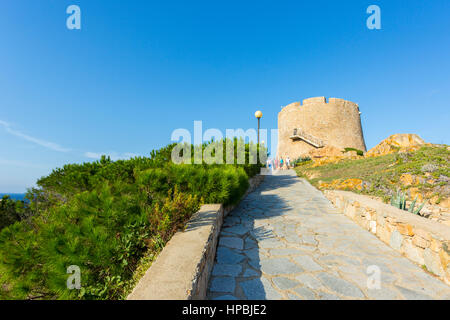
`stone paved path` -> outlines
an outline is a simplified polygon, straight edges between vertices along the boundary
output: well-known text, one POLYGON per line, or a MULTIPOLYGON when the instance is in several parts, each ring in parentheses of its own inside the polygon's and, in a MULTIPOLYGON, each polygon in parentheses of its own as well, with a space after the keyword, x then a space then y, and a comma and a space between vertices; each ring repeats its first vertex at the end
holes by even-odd
POLYGON ((338 213, 324 196, 304 179, 297 178, 292 170, 279 175, 266 176, 265 180, 257 190, 249 195, 226 217, 220 237, 215 263, 209 285, 208 295, 210 299, 389 299, 450 299, 450 287, 433 277, 386 245, 373 235, 360 227, 344 215, 338 213), (367 278, 373 274, 369 266, 376 266, 380 269, 381 289, 367 289, 367 278))

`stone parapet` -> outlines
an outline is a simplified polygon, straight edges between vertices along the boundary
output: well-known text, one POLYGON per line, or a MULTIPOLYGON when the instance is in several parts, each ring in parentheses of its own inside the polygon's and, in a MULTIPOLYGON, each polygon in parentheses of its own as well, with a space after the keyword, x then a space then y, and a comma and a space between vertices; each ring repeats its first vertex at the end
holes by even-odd
POLYGON ((350 218, 358 224, 375 235, 387 244, 414 262, 425 268, 430 272, 437 276, 446 283, 450 285, 450 227, 408 212, 404 211, 365 196, 345 191, 328 190, 323 193, 334 205, 338 210, 350 218))

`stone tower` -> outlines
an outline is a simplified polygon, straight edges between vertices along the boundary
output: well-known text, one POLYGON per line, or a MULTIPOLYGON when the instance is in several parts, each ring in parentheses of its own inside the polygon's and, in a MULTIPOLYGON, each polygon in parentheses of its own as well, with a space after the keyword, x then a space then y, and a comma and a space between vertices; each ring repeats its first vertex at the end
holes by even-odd
POLYGON ((328 100, 324 97, 316 97, 303 100, 303 103, 297 102, 288 105, 282 108, 278 115, 278 146, 277 155, 280 157, 290 156, 291 161, 301 156, 305 156, 318 149, 329 146, 341 149, 348 147, 366 151, 361 122, 359 107, 356 103, 336 98, 329 98, 328 100))

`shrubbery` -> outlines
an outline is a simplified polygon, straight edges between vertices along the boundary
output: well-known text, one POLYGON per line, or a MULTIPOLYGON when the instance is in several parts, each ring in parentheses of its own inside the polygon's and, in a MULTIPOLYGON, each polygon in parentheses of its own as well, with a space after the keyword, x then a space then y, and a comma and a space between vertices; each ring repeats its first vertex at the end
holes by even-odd
MULTIPOLYGON (((183 227, 192 214, 197 211, 202 203, 218 203, 229 204, 237 202, 248 188, 248 176, 259 171, 260 164, 252 165, 175 165, 169 160, 174 144, 152 153, 150 158, 135 158, 130 160, 114 162, 105 157, 94 163, 68 165, 53 171, 50 175, 39 180, 38 187, 28 192, 30 216, 3 229, 0 234, 0 298, 17 299, 119 299, 124 298, 133 285, 133 275, 141 260, 149 251, 156 252, 167 242, 176 230, 183 227), (68 277, 67 268, 72 265, 80 266, 82 290, 68 290, 66 283, 68 277)), ((0 204, 8 208, 12 205, 8 200, 0 204)), ((15 222, 8 218, 5 225, 15 222)))
POLYGON ((28 208, 25 202, 11 199, 9 196, 3 196, 0 200, 0 231, 7 226, 23 219, 27 216, 28 208))
POLYGON ((352 148, 348 147, 344 149, 343 153, 354 151, 355 151, 358 156, 364 156, 364 152, 361 150, 354 148, 352 148))
POLYGON ((294 160, 293 163, 294 167, 295 167, 306 164, 311 162, 311 157, 307 156, 303 157, 300 157, 294 160))

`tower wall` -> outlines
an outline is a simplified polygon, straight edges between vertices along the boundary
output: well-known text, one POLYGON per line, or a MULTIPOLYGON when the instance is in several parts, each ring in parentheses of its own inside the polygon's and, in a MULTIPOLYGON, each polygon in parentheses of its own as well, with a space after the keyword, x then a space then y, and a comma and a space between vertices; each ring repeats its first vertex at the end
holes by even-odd
POLYGON ((341 99, 331 98, 327 101, 325 97, 316 97, 303 100, 302 104, 298 102, 290 104, 283 108, 278 115, 278 156, 284 157, 288 156, 293 159, 306 155, 312 150, 316 148, 301 140, 294 141, 290 139, 295 128, 299 128, 312 135, 322 140, 326 146, 332 146, 340 148, 352 147, 366 152, 366 146, 364 140, 362 129, 359 109, 358 105, 352 102, 341 99))

